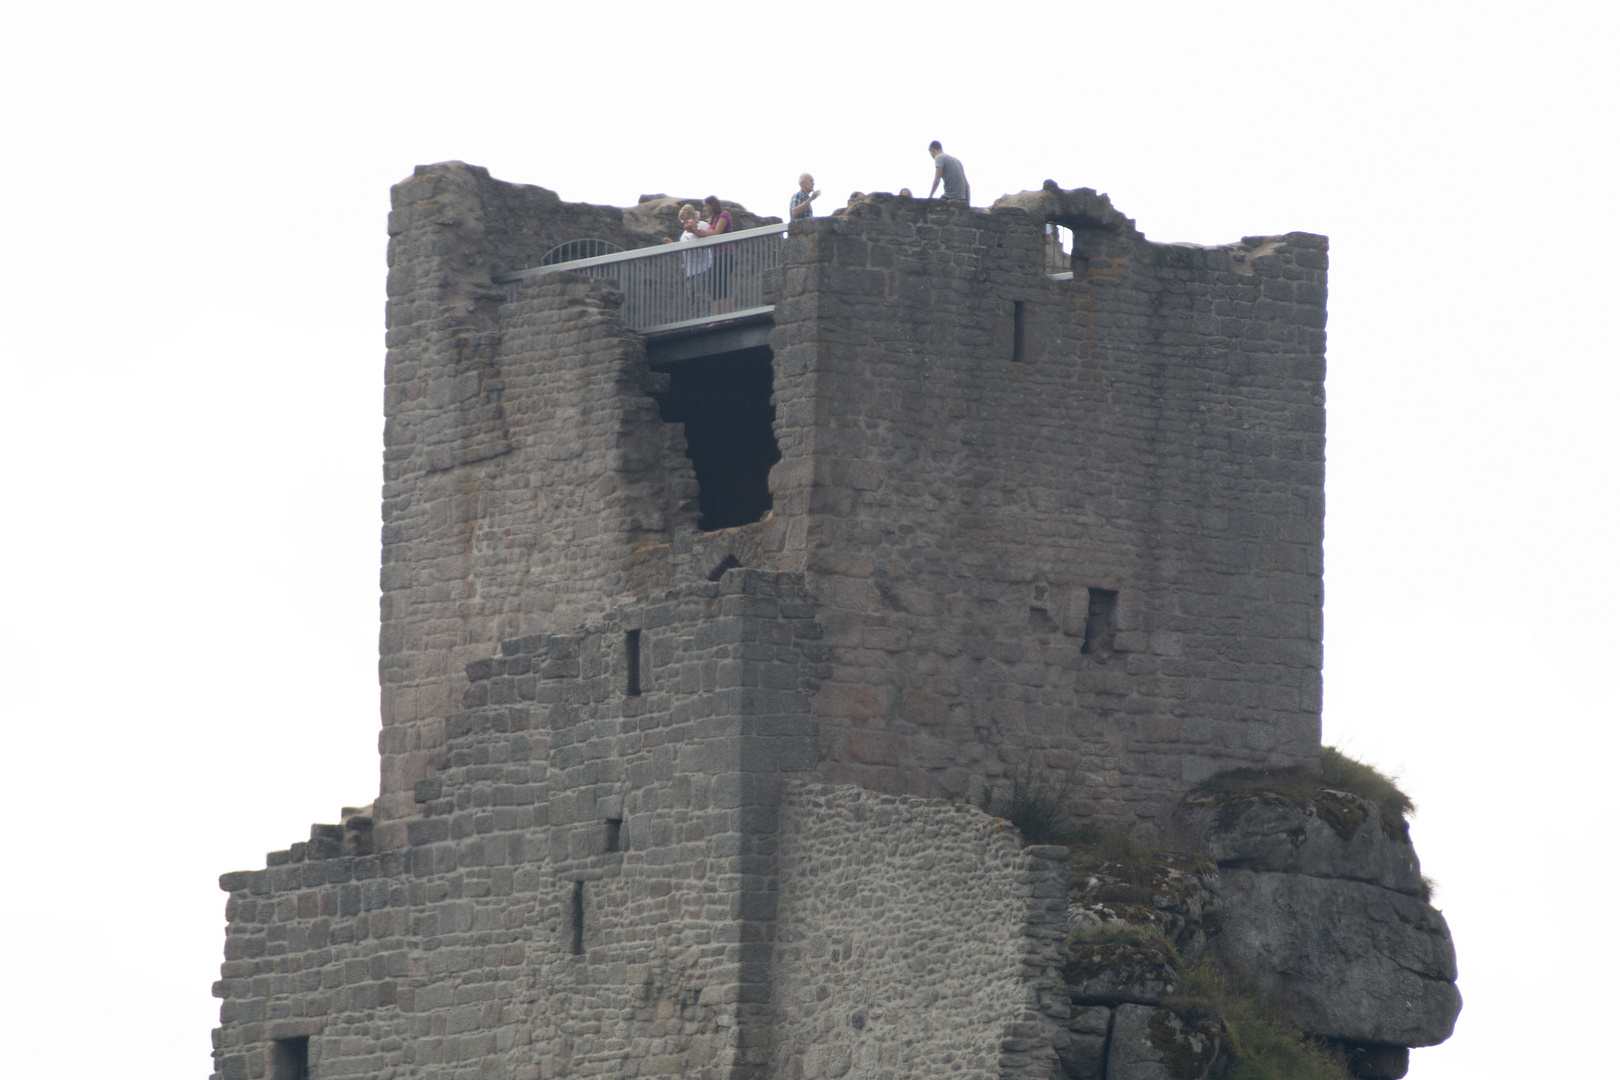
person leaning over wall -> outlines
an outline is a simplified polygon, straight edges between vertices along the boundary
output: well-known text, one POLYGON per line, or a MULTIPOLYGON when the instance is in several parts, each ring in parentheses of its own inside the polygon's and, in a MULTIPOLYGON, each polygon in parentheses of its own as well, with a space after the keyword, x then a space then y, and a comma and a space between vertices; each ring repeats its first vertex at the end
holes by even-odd
MULTIPOLYGON (((728 243, 714 246, 714 262, 709 274, 711 287, 710 294, 714 300, 714 312, 719 313, 731 312, 733 306, 730 291, 734 244, 728 243)), ((734 231, 731 215, 721 207, 717 196, 711 195, 704 199, 706 225, 700 224, 693 229, 698 239, 707 239, 734 231)))
MULTIPOLYGON (((712 253, 706 247, 682 253, 686 282, 685 295, 688 312, 687 317, 700 317, 708 314, 709 303, 705 287, 705 274, 710 268, 713 260, 712 253)), ((678 211, 678 217, 683 229, 679 242, 695 241, 699 218, 698 211, 690 204, 683 204, 678 211)), ((677 242, 665 236, 664 243, 677 242)))
POLYGON ((929 198, 933 198, 935 190, 944 182, 943 198, 947 200, 970 201, 970 186, 966 180, 964 168, 960 160, 951 155, 944 153, 940 141, 936 140, 929 143, 929 152, 935 163, 935 174, 930 190, 929 198))
POLYGON ((822 194, 819 189, 814 190, 814 179, 811 173, 802 173, 799 179, 799 191, 794 194, 790 202, 790 224, 808 221, 813 217, 812 202, 822 194))

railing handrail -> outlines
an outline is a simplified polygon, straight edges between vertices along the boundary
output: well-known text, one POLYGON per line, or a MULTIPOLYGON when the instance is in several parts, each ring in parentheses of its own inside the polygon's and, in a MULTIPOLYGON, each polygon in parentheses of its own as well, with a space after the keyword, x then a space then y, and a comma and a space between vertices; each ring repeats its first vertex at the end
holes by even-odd
POLYGON ((667 255, 759 236, 787 233, 787 225, 781 224, 729 232, 714 237, 681 243, 677 242, 633 249, 602 256, 532 267, 493 276, 492 281, 497 284, 508 284, 533 275, 563 271, 569 271, 662 255, 667 255))

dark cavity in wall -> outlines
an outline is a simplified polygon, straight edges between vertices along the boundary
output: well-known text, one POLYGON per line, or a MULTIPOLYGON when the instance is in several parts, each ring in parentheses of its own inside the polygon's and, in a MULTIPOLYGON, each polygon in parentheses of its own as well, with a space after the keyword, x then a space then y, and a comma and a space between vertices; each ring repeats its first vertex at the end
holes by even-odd
POLYGON ((269 1080, 309 1080, 309 1037, 295 1037, 275 1040, 272 1046, 269 1080))
POLYGON ((627 630, 625 637, 626 677, 626 695, 634 697, 641 695, 641 631, 637 629, 627 630))
POLYGON ((1099 658, 1105 658, 1113 652, 1115 615, 1118 596, 1117 591, 1098 589, 1090 589, 1087 615, 1081 652, 1099 658))
POLYGON ((656 396, 662 420, 684 424, 688 451, 699 486, 700 528, 707 531, 743 525, 760 520, 772 506, 768 482, 769 469, 781 458, 772 429, 776 411, 771 402, 773 379, 770 348, 762 346, 652 366, 671 375, 670 389, 656 396))

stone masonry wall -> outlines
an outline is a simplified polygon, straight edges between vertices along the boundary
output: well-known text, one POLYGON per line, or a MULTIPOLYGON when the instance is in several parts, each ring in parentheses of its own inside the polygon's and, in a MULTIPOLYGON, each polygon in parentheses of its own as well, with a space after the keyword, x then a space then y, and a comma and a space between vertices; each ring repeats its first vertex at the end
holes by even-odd
MULTIPOLYGON (((562 630, 601 616, 621 595, 652 596, 673 583, 669 566, 703 547, 696 540, 696 488, 679 426, 661 423, 650 392, 667 378, 649 372, 642 342, 613 315, 619 296, 603 283, 554 277, 524 282, 516 304, 489 280, 494 273, 534 265, 555 244, 587 236, 630 248, 655 243, 675 214, 671 199, 657 199, 630 210, 562 202, 545 188, 494 182, 483 169, 450 163, 425 167, 394 189, 390 222, 381 649, 383 733, 377 844, 387 849, 404 843, 404 820, 413 815, 412 784, 429 774, 443 752, 443 726, 462 668, 506 638, 542 630, 562 630)), ((761 221, 738 210, 739 228, 761 221)))
POLYGON ((537 1080, 573 1076, 766 1077, 773 1059, 797 1059, 828 1042, 829 1007, 872 1001, 872 1033, 921 1034, 914 1021, 882 1007, 918 964, 940 996, 924 1027, 948 1016, 969 1076, 1037 1074, 1051 1052, 1042 1012, 1062 931, 1062 861, 1020 849, 1015 833, 978 811, 792 781, 812 774, 817 744, 809 703, 821 673, 819 631, 799 577, 733 569, 719 583, 688 586, 620 609, 578 633, 530 635, 502 642, 498 654, 469 664, 461 682, 463 707, 448 716, 442 767, 413 787, 418 809, 402 849, 347 856, 329 826, 314 826, 311 841, 271 855, 265 870, 224 874, 228 920, 215 1080, 271 1078, 276 1040, 305 1038, 320 1077, 537 1080), (830 971, 815 942, 850 948, 849 964, 830 971), (966 935, 974 911, 997 920, 993 934, 966 935), (781 903, 796 927, 777 958, 781 903), (825 889, 859 874, 852 899, 825 889), (954 927, 951 941, 929 942, 929 930, 954 927), (901 885, 927 862, 934 875, 901 885), (632 683, 630 633, 640 645, 632 683))
POLYGON ((970 806, 867 792, 855 787, 796 783, 789 785, 783 804, 779 859, 781 895, 773 988, 778 1020, 771 1075, 786 1080, 832 1080, 839 1077, 1047 1077, 1055 1075, 1054 1034, 1068 1023, 1069 1003, 1061 985, 1066 904, 1066 848, 1023 847, 1016 830, 970 806))
POLYGON ((772 472, 775 515, 765 523, 767 559, 807 576, 831 650, 832 674, 818 695, 824 777, 878 790, 960 796, 1007 782, 1024 767, 1074 785, 1082 809, 1115 826, 1162 822, 1166 807, 1193 783, 1224 766, 1312 762, 1319 742, 1325 240, 1301 233, 1210 249, 1149 243, 1101 197, 1049 189, 1038 202, 984 209, 879 196, 794 233, 785 249, 773 330, 781 461, 772 472), (1052 280, 1042 268, 1042 218, 1072 223, 1084 244, 1073 281, 1052 280))
POLYGON ((638 238, 634 212, 559 203, 549 191, 494 182, 483 171, 456 164, 430 167, 397 188, 391 245, 387 477, 384 506, 382 792, 376 807, 380 848, 402 844, 413 784, 436 767, 460 669, 503 639, 599 619, 617 599, 700 579, 728 553, 772 569, 805 573, 828 636, 834 671, 818 697, 824 776, 885 791, 963 797, 1032 769, 1081 794, 1076 808, 1114 826, 1157 826, 1181 791, 1219 767, 1311 762, 1319 736, 1325 240, 1302 233, 1210 249, 1148 243, 1102 196, 1047 187, 984 210, 879 195, 793 232, 774 286, 775 431, 783 458, 772 471, 773 512, 733 535, 696 531, 694 482, 680 427, 659 421, 642 342, 617 320, 613 290, 562 276, 525 280, 512 304, 489 281, 570 233, 638 238), (1042 266, 1044 220, 1068 223, 1077 236, 1074 280, 1052 281, 1042 266))
POLYGON ((799 578, 735 569, 724 578, 623 607, 603 622, 574 634, 534 635, 503 641, 498 655, 469 664, 461 682, 464 708, 448 716, 442 768, 414 786, 420 814, 407 823, 405 849, 347 858, 332 844, 302 844, 271 856, 264 871, 226 874, 220 884, 230 892, 216 1076, 226 1080, 266 1077, 274 1040, 307 1036, 321 1076, 496 1077, 758 1075, 768 1049, 769 961, 775 914, 774 842, 781 776, 815 765, 814 721, 809 715, 818 633, 799 578), (640 648, 634 684, 627 641, 633 632, 640 648))

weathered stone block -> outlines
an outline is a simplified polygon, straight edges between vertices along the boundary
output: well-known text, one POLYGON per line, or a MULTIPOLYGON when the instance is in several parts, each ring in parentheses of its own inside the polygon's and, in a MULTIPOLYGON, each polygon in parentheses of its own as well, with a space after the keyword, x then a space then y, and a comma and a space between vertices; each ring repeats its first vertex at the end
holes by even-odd
POLYGON ((1361 881, 1417 896, 1424 891, 1419 861, 1402 819, 1387 821, 1376 803, 1345 793, 1328 790, 1313 799, 1262 791, 1193 796, 1180 811, 1191 847, 1207 852, 1223 867, 1335 877, 1361 881))
POLYGON ((1210 942, 1223 962, 1272 996, 1298 1026, 1308 1032, 1330 1038, 1409 1047, 1434 1045, 1450 1035, 1461 1007, 1454 949, 1442 914, 1413 896, 1357 881, 1232 868, 1221 871, 1222 932, 1210 942))
POLYGON ((1201 1080, 1207 1075, 1219 1049, 1219 1025, 1213 1021, 1184 1018, 1169 1010, 1138 1005, 1123 1005, 1115 1010, 1109 1047, 1106 1080, 1201 1080))

